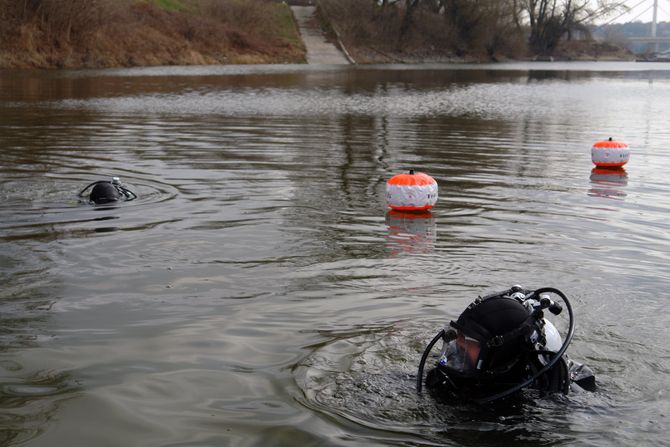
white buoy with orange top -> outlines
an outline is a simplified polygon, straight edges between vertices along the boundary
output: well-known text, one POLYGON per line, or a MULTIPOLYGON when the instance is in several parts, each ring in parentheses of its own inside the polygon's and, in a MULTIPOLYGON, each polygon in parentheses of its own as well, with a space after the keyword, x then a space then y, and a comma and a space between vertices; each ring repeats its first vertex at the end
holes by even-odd
POLYGON ((591 151, 592 157, 592 161, 597 167, 619 168, 626 164, 629 160, 630 154, 630 149, 626 143, 615 141, 611 137, 607 140, 599 141, 594 144, 591 151))
POLYGON ((433 208, 438 198, 438 189, 437 182, 427 174, 411 170, 407 173, 397 174, 388 180, 386 186, 386 197, 388 206, 394 210, 401 211, 424 211, 433 208))

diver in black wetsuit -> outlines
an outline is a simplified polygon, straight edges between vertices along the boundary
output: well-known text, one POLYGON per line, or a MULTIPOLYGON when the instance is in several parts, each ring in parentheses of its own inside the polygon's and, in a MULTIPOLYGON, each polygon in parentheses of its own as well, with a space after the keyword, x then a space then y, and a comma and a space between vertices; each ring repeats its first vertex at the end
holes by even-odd
POLYGON ((78 195, 80 197, 84 197, 87 190, 91 189, 88 199, 90 203, 99 204, 109 204, 123 200, 128 201, 136 199, 137 195, 122 185, 118 177, 113 177, 111 181, 97 181, 90 184, 83 189, 78 195))
POLYGON ((432 395, 448 401, 470 401, 478 403, 490 402, 510 396, 527 387, 536 389, 543 393, 567 393, 571 390, 595 390, 595 377, 590 368, 567 359, 565 353, 574 333, 574 318, 568 298, 557 289, 543 288, 533 291, 514 286, 508 290, 479 298, 469 305, 456 321, 451 321, 448 327, 440 331, 428 345, 421 359, 417 381, 417 390, 421 392, 423 381, 423 371, 426 360, 433 347, 440 339, 444 343, 436 364, 426 375, 425 385, 432 395), (551 299, 549 294, 560 295, 567 308, 570 319, 567 339, 562 343, 558 331, 544 316, 544 309, 556 315, 562 312, 562 306, 551 299))

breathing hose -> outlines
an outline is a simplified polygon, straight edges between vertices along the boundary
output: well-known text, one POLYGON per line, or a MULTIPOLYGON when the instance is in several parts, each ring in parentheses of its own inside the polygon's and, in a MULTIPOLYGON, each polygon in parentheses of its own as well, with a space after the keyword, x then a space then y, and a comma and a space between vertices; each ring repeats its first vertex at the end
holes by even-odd
POLYGON ((435 337, 431 341, 427 346, 423 353, 419 366, 417 376, 417 380, 416 387, 419 394, 422 390, 423 372, 425 363, 430 352, 434 346, 445 334, 445 330, 441 329, 435 337))

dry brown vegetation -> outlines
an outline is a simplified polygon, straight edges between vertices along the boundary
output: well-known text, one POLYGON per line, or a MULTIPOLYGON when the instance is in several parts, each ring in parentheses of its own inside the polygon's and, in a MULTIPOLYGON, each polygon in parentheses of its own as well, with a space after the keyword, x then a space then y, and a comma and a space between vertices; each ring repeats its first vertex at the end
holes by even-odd
MULTIPOLYGON (((68 68, 233 63, 304 63, 305 50, 287 5, 276 0, 0 0, 0 67, 68 68)), ((340 39, 357 63, 480 61, 500 60, 555 55, 561 58, 621 58, 620 54, 594 42, 570 41, 573 32, 586 29, 584 25, 595 12, 587 8, 588 0, 313 0, 318 4, 322 23, 336 41, 340 39)), ((602 5, 612 5, 613 0, 600 0, 602 5)))
POLYGON ((596 43, 592 40, 577 42, 574 38, 577 34, 588 37, 587 24, 596 17, 616 12, 622 3, 615 0, 600 0, 596 3, 589 0, 318 0, 320 11, 325 18, 323 22, 329 24, 358 63, 469 61, 484 61, 557 56, 561 58, 620 58, 623 52, 596 43))
POLYGON ((429 2, 417 2, 408 16, 407 2, 395 2, 391 3, 366 0, 320 0, 319 5, 321 11, 357 62, 363 63, 449 61, 473 60, 477 61, 524 57, 527 47, 524 34, 514 22, 514 17, 503 9, 504 0, 453 0, 449 3, 451 10, 437 9, 429 2))
POLYGON ((264 0, 18 0, 0 0, 0 67, 100 67, 229 63, 292 63, 304 61, 304 48, 286 5, 264 0))

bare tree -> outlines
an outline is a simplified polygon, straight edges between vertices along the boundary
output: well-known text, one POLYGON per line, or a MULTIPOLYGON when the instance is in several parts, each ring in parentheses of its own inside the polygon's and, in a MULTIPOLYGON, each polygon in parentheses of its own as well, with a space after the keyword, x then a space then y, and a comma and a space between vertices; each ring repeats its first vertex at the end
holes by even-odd
MULTIPOLYGON (((490 54, 496 53, 498 49, 508 45, 510 39, 520 36, 522 31, 520 15, 521 7, 516 3, 523 0, 374 0, 374 6, 380 11, 392 6, 399 12, 400 22, 398 27, 397 44, 400 48, 405 40, 409 40, 410 34, 414 28, 414 20, 421 12, 423 21, 429 15, 442 18, 444 25, 441 32, 447 39, 451 39, 458 51, 468 52, 473 50, 477 52, 484 51, 490 54)), ((393 20, 393 16, 381 14, 377 17, 393 20)))
POLYGON ((565 35, 569 40, 572 36, 572 31, 579 28, 597 18, 606 16, 625 7, 622 1, 608 0, 518 0, 521 7, 527 13, 530 27, 529 45, 531 50, 539 54, 551 54, 561 40, 565 35))
POLYGON ((399 40, 402 39, 411 26, 413 15, 416 8, 419 4, 421 0, 405 0, 405 12, 403 20, 401 25, 400 30, 399 40))

